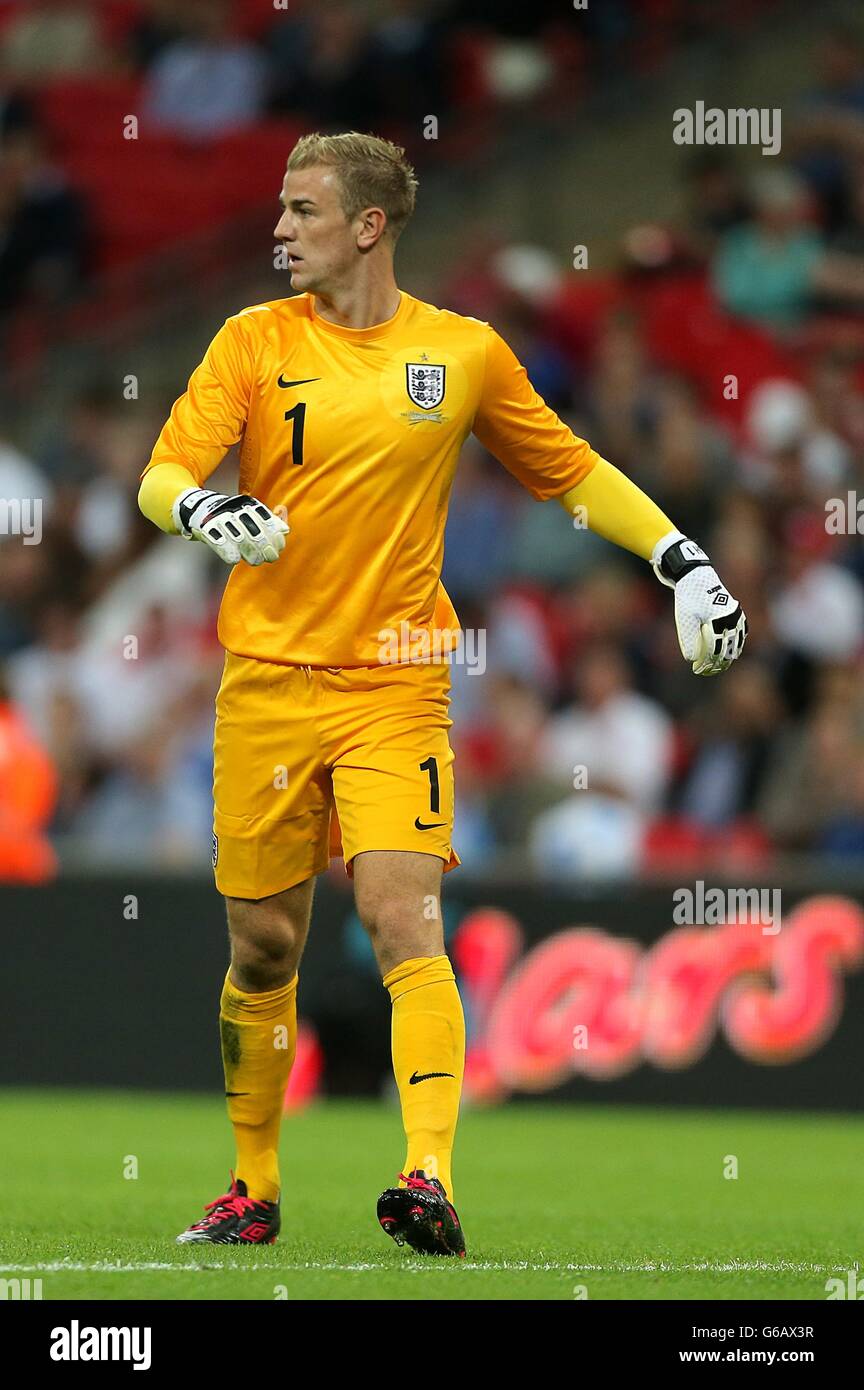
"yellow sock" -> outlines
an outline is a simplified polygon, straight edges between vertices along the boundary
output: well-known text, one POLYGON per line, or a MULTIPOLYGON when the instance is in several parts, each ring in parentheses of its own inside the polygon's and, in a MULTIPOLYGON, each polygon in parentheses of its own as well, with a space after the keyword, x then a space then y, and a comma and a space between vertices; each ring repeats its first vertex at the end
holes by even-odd
POLYGON ((226 975, 220 1002, 220 1029, 228 1113, 234 1129, 237 1151, 235 1177, 245 1182, 249 1196, 257 1200, 277 1201, 280 1189, 278 1145, 285 1090, 294 1060, 297 1035, 296 999, 297 975, 286 986, 265 993, 246 993, 231 983, 230 974, 226 975))
POLYGON ((446 955, 408 959, 387 974, 383 982, 392 999, 392 1050, 394 1073, 399 1091, 407 1146, 404 1174, 421 1168, 428 1177, 438 1176, 451 1200, 453 1196, 451 1164, 453 1142, 457 1122, 464 1066, 465 1030, 461 1002, 450 962, 446 955))

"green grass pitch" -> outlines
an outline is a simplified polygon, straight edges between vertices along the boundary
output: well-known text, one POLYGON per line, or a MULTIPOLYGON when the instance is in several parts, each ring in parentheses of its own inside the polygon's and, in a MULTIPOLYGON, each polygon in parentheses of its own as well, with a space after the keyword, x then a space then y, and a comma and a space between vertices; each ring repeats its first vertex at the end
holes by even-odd
POLYGON ((469 1246, 466 1261, 425 1260, 398 1249, 379 1231, 374 1199, 393 1179, 403 1158, 398 1110, 384 1103, 322 1102, 286 1119, 282 1138, 283 1233, 274 1247, 178 1247, 173 1239, 225 1186, 233 1149, 220 1098, 90 1092, 0 1091, 3 1167, 1 1277, 41 1279, 43 1299, 522 1299, 825 1300, 825 1279, 852 1269, 864 1253, 859 1214, 864 1206, 864 1119, 854 1117, 518 1104, 463 1112, 457 1146, 456 1195, 469 1246), (738 1160, 738 1178, 725 1178, 729 1155, 738 1160))

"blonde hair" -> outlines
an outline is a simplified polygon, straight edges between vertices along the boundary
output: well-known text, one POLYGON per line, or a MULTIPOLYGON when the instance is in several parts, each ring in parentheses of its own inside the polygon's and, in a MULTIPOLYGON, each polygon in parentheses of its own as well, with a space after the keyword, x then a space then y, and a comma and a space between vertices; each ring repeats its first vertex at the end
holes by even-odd
POLYGON ((402 147, 380 137, 356 132, 334 135, 310 134, 300 138, 287 160, 288 171, 321 166, 335 169, 338 173, 343 211, 349 221, 371 205, 382 208, 387 217, 387 232, 394 244, 414 211, 418 181, 402 147))

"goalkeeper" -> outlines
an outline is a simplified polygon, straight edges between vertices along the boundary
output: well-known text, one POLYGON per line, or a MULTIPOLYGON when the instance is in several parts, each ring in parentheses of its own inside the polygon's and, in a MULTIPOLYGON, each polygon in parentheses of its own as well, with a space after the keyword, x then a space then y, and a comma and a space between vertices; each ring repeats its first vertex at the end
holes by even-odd
MULTIPOLYGON (((458 640, 458 620, 440 578, 448 502, 460 448, 471 431, 536 500, 556 499, 598 534, 642 557, 672 591, 681 653, 697 675, 719 674, 739 656, 746 636, 745 616, 701 549, 622 473, 571 432, 537 395, 512 351, 487 323, 438 309, 398 289, 393 266, 395 244, 414 210, 416 181, 401 149, 375 136, 350 134, 301 138, 288 159, 275 235, 285 250, 294 296, 247 308, 225 321, 164 426, 142 480, 139 506, 158 527, 210 548, 231 568, 218 619, 226 663, 216 705, 213 860, 217 887, 226 900, 232 958, 220 999, 221 1058, 237 1156, 231 1184, 177 1240, 195 1243, 272 1243, 280 1231, 279 1129, 296 1040, 298 970, 310 922, 316 877, 341 853, 392 1004, 392 1058, 407 1146, 399 1177, 378 1197, 377 1219, 388 1236, 425 1254, 462 1256, 466 1245, 454 1202, 452 1158, 464 1064, 464 1021, 457 986, 443 944, 440 879, 460 862, 451 842, 454 798, 447 653, 430 662, 443 633, 458 640), (205 486, 227 450, 241 439, 239 496, 223 496, 205 486)), ((350 1182, 350 1134, 333 1165, 350 1182)))

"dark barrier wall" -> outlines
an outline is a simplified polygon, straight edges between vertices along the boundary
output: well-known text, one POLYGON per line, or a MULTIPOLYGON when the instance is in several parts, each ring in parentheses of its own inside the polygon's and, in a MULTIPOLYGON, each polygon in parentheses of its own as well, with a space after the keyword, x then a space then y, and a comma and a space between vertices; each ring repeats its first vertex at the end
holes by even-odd
MULTIPOLYGON (((683 926, 671 887, 623 888, 580 895, 531 887, 493 888, 466 879, 445 885, 445 923, 449 947, 459 968, 470 1033, 468 1084, 475 1094, 502 1098, 513 1092, 597 1101, 861 1109, 864 1048, 864 918, 856 894, 844 889, 834 899, 803 889, 784 892, 781 929, 763 920, 724 925, 697 897, 697 926, 683 926)), ((217 1022, 219 992, 228 959, 222 902, 207 883, 125 874, 106 878, 66 878, 43 889, 0 888, 0 939, 5 976, 0 1024, 0 1084, 56 1084, 218 1090, 221 1086, 217 1022)), ((377 1094, 389 1077, 389 1007, 345 879, 327 877, 318 882, 310 942, 301 972, 300 1014, 314 1029, 324 1057, 323 1088, 331 1094, 377 1094)))

